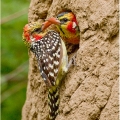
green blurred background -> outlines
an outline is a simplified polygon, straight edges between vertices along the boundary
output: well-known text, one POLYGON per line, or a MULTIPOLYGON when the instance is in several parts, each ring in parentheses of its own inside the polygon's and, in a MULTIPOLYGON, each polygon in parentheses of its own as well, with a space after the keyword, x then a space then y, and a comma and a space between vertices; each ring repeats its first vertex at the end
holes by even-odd
POLYGON ((24 104, 26 97, 26 91, 27 83, 28 77, 27 79, 28 73, 28 51, 24 44, 22 40, 22 33, 24 25, 28 22, 28 9, 30 2, 30 0, 2 0, 1 3, 1 120, 20 120, 21 118, 21 114, 22 108, 24 104))

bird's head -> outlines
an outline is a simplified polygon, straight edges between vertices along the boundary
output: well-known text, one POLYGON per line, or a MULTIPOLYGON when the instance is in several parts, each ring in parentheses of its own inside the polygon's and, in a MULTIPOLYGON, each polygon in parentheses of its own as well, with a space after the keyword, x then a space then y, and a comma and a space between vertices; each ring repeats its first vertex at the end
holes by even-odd
POLYGON ((46 32, 43 32, 43 30, 41 30, 42 26, 39 22, 31 22, 33 23, 26 24, 23 29, 23 40, 27 47, 29 48, 31 43, 36 41, 39 40, 45 36, 46 32))
MULTIPOLYGON (((78 24, 76 18, 76 16, 71 12, 63 12, 59 14, 58 14, 56 18, 54 17, 49 18, 47 19, 45 25, 44 23, 43 29, 45 29, 52 24, 55 24, 60 32, 61 36, 66 38, 68 39, 72 38, 72 39, 76 38, 75 39, 80 39, 80 37, 79 33, 80 33, 78 24)), ((79 42, 79 40, 76 40, 76 43, 74 44, 78 44, 79 42)))

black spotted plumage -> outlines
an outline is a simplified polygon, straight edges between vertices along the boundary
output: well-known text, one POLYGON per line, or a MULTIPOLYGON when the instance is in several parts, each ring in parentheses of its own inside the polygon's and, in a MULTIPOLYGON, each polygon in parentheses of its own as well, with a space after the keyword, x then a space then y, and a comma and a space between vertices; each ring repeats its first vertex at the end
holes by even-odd
POLYGON ((60 60, 61 54, 60 55, 61 47, 61 39, 58 33, 54 31, 49 31, 43 38, 37 41, 32 43, 31 48, 30 48, 33 53, 35 53, 35 55, 38 61, 40 72, 43 79, 47 85, 48 86, 55 85, 55 81, 57 77, 59 69, 60 60))
POLYGON ((42 30, 41 28, 42 26, 38 23, 40 22, 35 22, 25 25, 23 34, 23 38, 25 43, 28 47, 35 55, 37 59, 40 72, 43 79, 48 87, 48 96, 49 114, 49 120, 55 120, 59 112, 59 92, 60 84, 65 75, 66 75, 68 68, 67 69, 68 63, 68 59, 66 47, 63 41, 58 33, 54 31, 44 32, 40 30, 42 30))

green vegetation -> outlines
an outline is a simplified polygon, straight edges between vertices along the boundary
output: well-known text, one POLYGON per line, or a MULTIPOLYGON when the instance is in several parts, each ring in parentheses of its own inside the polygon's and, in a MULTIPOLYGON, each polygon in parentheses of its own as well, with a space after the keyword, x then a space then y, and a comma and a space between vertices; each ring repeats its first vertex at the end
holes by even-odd
POLYGON ((28 22, 28 18, 27 13, 28 15, 28 9, 30 2, 30 0, 18 0, 20 1, 12 0, 4 0, 2 1, 1 2, 1 15, 2 19, 1 28, 1 91, 2 95, 1 100, 1 119, 4 120, 20 120, 21 118, 21 111, 25 101, 26 93, 27 80, 28 72, 28 54, 27 49, 24 44, 22 40, 22 33, 24 25, 28 22))

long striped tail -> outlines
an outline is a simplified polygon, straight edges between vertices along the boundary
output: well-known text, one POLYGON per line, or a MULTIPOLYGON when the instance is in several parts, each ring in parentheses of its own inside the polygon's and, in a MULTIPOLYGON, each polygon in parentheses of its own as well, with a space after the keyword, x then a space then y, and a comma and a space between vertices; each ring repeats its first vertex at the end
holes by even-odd
POLYGON ((59 88, 55 86, 53 86, 49 89, 48 98, 49 112, 49 120, 55 120, 56 116, 58 115, 59 103, 59 88))

